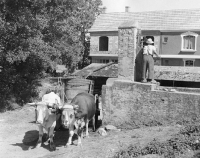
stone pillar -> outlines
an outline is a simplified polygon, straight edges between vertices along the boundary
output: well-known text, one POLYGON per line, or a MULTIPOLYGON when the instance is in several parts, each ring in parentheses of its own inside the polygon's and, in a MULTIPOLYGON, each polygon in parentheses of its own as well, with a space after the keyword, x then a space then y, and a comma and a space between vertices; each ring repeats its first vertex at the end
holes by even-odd
POLYGON ((139 27, 137 22, 135 22, 129 21, 131 22, 126 22, 119 26, 118 31, 119 47, 118 48, 118 78, 121 79, 129 80, 134 81, 135 75, 135 62, 137 47, 137 32, 139 27))

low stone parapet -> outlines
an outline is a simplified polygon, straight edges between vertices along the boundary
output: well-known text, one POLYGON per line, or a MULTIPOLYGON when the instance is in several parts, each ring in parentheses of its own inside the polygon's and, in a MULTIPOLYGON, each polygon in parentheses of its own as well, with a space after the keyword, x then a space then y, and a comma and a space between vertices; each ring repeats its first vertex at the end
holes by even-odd
POLYGON ((188 122, 199 118, 200 110, 200 93, 188 93, 175 91, 167 91, 159 90, 152 84, 117 80, 110 86, 103 85, 102 89, 103 107, 104 115, 103 122, 106 124, 111 124, 121 128, 126 127, 126 129, 129 124, 131 128, 146 125, 146 126, 155 125, 168 124, 188 122))
POLYGON ((189 67, 173 66, 155 66, 154 69, 154 78, 158 80, 166 80, 183 81, 196 82, 200 82, 200 67, 189 67))

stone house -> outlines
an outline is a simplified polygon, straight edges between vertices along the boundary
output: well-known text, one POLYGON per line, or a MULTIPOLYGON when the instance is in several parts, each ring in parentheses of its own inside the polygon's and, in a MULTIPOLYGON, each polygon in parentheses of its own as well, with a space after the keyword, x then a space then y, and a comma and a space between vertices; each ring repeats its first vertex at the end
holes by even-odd
POLYGON ((142 38, 152 38, 159 54, 160 54, 161 58, 161 65, 165 66, 200 67, 200 42, 199 38, 200 30, 200 9, 191 9, 185 10, 167 10, 159 11, 137 12, 128 12, 128 10, 125 12, 103 13, 97 18, 94 24, 90 30, 89 30, 91 38, 91 46, 90 55, 92 59, 92 63, 107 63, 111 61, 117 63, 118 59, 118 28, 120 24, 126 21, 137 21, 141 28, 141 34, 142 38))
MULTIPOLYGON (((92 27, 89 31, 91 39, 90 40, 90 55, 92 63, 88 66, 74 74, 76 76, 81 76, 81 77, 94 80, 97 93, 101 93, 101 87, 106 84, 108 78, 116 78, 118 77, 119 43, 119 26, 123 23, 129 21, 137 21, 141 30, 140 33, 141 39, 148 38, 152 38, 159 54, 161 55, 161 60, 155 64, 154 71, 154 78, 161 83, 162 86, 187 87, 191 87, 200 88, 200 42, 199 38, 200 30, 200 9, 176 10, 155 11, 141 12, 129 12, 126 8, 126 12, 104 13, 98 16, 92 27), (113 65, 109 63, 113 61, 113 65)), ((141 47, 141 42, 139 38, 138 43, 141 47)), ((135 80, 140 82, 140 77, 135 80)))

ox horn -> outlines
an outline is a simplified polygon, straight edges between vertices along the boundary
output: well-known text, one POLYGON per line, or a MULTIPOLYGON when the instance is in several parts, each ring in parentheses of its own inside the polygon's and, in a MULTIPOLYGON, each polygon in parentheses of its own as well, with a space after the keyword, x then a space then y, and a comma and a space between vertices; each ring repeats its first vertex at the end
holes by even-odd
POLYGON ((64 109, 74 109, 74 107, 70 104, 65 104, 61 107, 62 111, 64 109))
POLYGON ((79 108, 79 105, 73 105, 74 113, 76 114, 79 108))
POLYGON ((34 106, 34 107, 38 105, 34 102, 32 103, 27 103, 28 105, 33 106, 34 106))

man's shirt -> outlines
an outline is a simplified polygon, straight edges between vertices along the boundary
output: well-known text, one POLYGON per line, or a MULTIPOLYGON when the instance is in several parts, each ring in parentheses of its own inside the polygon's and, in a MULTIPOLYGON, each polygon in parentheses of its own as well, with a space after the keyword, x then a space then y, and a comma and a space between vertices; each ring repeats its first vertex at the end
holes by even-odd
POLYGON ((54 106, 52 105, 58 103, 60 107, 61 104, 60 97, 56 94, 53 92, 46 94, 42 97, 42 102, 44 102, 48 104, 50 105, 48 106, 54 106))
POLYGON ((152 45, 146 45, 148 46, 144 46, 143 50, 143 54, 149 55, 153 55, 155 53, 156 55, 156 47, 152 45))

